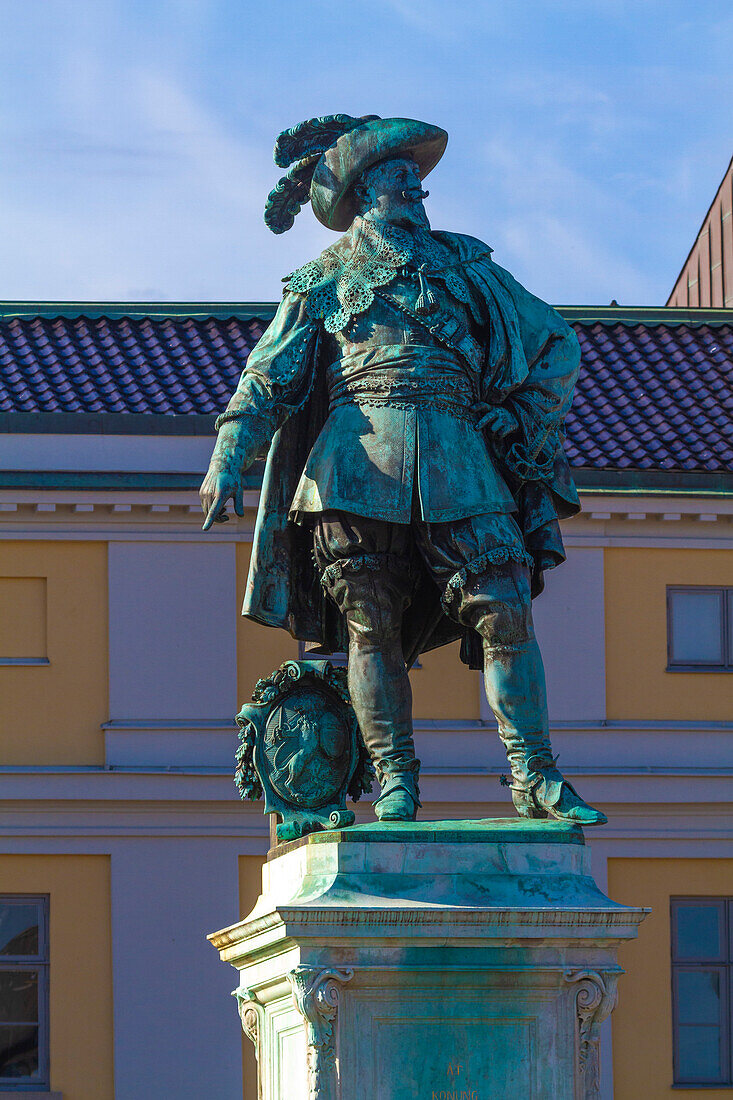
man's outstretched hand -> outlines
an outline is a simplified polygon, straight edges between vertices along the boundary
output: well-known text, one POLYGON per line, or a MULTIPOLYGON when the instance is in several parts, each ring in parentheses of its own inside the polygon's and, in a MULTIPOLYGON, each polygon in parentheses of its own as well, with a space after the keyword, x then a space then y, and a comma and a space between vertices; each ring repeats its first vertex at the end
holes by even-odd
POLYGON ((236 470, 213 459, 199 492, 202 509, 206 517, 202 528, 205 532, 216 522, 225 522, 228 518, 226 514, 226 504, 229 499, 233 499, 235 512, 240 517, 244 515, 242 476, 241 468, 236 470))
POLYGON ((202 509, 205 515, 203 530, 207 531, 214 522, 222 523, 227 521, 226 504, 229 499, 233 499, 236 514, 241 517, 244 513, 243 502, 243 476, 246 469, 251 463, 245 459, 246 434, 241 423, 236 420, 225 424, 220 428, 207 473, 199 492, 202 509))

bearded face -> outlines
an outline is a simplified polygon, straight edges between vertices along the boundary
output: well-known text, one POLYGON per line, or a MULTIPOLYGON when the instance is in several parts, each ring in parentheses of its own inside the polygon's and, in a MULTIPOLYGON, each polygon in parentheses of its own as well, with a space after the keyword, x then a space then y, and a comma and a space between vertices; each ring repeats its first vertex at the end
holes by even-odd
POLYGON ((362 215, 373 221, 379 221, 409 229, 420 228, 429 229, 429 221, 422 201, 429 193, 423 190, 417 164, 410 158, 393 158, 379 163, 365 172, 355 189, 362 215))

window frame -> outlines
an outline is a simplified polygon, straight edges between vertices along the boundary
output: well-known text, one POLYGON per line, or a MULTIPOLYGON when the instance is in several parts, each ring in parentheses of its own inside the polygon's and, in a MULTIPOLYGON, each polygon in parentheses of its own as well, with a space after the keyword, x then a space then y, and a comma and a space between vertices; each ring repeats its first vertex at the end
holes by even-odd
POLYGON ((341 667, 346 668, 348 664, 348 654, 345 652, 335 652, 331 654, 326 654, 319 652, 313 652, 313 649, 308 647, 317 647, 317 643, 305 642, 301 640, 298 643, 299 650, 298 655, 298 661, 317 660, 327 660, 335 667, 341 667))
POLYGON ((733 586, 719 585, 667 585, 666 590, 667 624, 667 672, 718 672, 728 673, 733 672, 733 586), (720 607, 721 663, 713 663, 709 661, 674 660, 673 598, 676 593, 698 593, 702 591, 717 593, 719 597, 720 607))
POLYGON ((0 955, 0 972, 33 971, 38 974, 38 1072, 34 1077, 23 1079, 0 1076, 0 1095, 12 1092, 20 1094, 50 1090, 49 995, 49 920, 50 898, 48 894, 0 894, 0 906, 37 905, 39 910, 38 931, 38 953, 34 955, 0 955))
MULTIPOLYGON (((317 646, 317 643, 312 643, 299 641, 298 645, 299 647, 298 660, 328 660, 334 667, 343 668, 348 668, 348 653, 344 651, 335 652, 331 654, 324 654, 319 652, 315 652, 307 646, 317 646)), ((420 670, 422 666, 418 657, 411 666, 411 670, 420 670)))
POLYGON ((733 1088, 733 897, 712 895, 706 896, 690 896, 670 897, 670 950, 671 972, 673 1088, 733 1088), (680 1026, 698 1026, 694 1025, 679 1025, 678 975, 683 972, 694 972, 715 970, 721 975, 721 1079, 704 1079, 682 1078, 679 1063, 679 1053, 678 1030, 680 1026), (720 938, 720 954, 714 956, 691 959, 679 956, 677 950, 677 926, 676 913, 683 908, 702 905, 717 906, 722 914, 722 926, 720 938))

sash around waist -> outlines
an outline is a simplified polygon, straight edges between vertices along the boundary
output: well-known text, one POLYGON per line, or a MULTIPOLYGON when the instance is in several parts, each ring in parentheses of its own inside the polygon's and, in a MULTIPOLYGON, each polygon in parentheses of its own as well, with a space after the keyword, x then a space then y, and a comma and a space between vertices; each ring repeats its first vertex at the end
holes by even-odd
POLYGON ((448 411, 459 411, 469 416, 476 397, 470 380, 457 357, 440 348, 417 345, 383 345, 345 356, 330 365, 327 371, 330 407, 334 408, 348 404, 403 404, 408 403, 438 407, 442 406, 448 411))

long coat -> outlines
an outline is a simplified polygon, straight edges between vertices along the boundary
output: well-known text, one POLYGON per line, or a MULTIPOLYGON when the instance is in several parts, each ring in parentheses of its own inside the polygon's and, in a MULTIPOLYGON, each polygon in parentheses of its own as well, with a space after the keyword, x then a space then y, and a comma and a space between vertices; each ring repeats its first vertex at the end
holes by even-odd
MULTIPOLYGON (((542 571, 565 560, 558 521, 579 511, 578 498, 562 446, 562 422, 570 405, 581 356, 574 331, 554 309, 527 291, 510 274, 492 261, 488 247, 470 236, 436 232, 435 237, 453 253, 482 308, 484 361, 480 379, 480 397, 487 406, 504 405, 517 419, 520 428, 502 442, 487 433, 486 442, 516 500, 518 521, 528 550, 534 560, 533 595, 542 590, 542 571)), ((278 353, 288 344, 280 310, 250 358, 229 409, 246 408, 247 461, 268 452, 242 614, 260 623, 285 628, 297 639, 319 643, 326 652, 346 649, 346 629, 338 610, 323 591, 312 558, 312 536, 308 527, 289 521, 288 514, 303 467, 328 415, 321 327, 317 318, 310 319, 296 354, 278 353)), ((464 635, 461 658, 473 667, 480 667, 480 639, 442 614, 439 590, 425 574, 403 622, 403 649, 409 658, 464 635)), ((332 249, 347 255, 351 244, 348 232, 332 249)))

